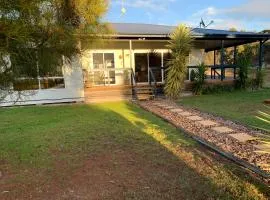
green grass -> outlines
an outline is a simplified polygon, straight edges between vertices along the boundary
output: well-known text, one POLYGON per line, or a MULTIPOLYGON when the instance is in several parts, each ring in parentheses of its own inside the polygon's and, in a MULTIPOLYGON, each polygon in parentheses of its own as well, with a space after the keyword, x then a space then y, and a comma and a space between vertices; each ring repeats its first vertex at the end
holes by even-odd
POLYGON ((237 91, 228 93, 228 92, 218 94, 197 96, 187 97, 183 98, 179 103, 194 108, 229 119, 239 122, 252 127, 258 127, 270 130, 270 124, 256 118, 258 115, 258 111, 269 112, 269 108, 264 105, 263 101, 270 98, 270 89, 265 89, 258 91, 237 91))
POLYGON ((147 112, 132 104, 122 102, 91 105, 85 105, 34 107, 0 109, 0 169, 4 175, 0 183, 1 191, 12 191, 5 194, 2 199, 26 199, 30 197, 36 199, 60 199, 65 195, 65 199, 73 199, 78 196, 88 199, 96 195, 98 199, 222 199, 266 199, 269 195, 268 188, 250 177, 245 175, 241 169, 218 157, 214 156, 181 133, 176 128, 147 112), (72 187, 73 192, 68 194, 72 187), (115 181, 119 185, 114 185, 115 181), (98 188, 93 187, 98 184, 98 188))

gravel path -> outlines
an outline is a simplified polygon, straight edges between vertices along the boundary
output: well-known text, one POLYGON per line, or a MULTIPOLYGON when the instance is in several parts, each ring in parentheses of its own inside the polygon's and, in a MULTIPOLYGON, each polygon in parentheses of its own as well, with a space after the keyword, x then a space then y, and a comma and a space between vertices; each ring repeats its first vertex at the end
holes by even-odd
POLYGON ((264 135, 259 131, 252 130, 242 125, 208 114, 201 112, 197 110, 186 108, 182 106, 177 105, 175 102, 166 100, 156 100, 154 101, 143 101, 139 102, 140 106, 149 111, 154 113, 159 116, 167 120, 173 124, 184 129, 185 130, 190 133, 201 138, 214 145, 225 152, 228 152, 239 158, 248 162, 258 167, 265 172, 270 173, 270 152, 268 148, 264 153, 255 145, 259 145, 262 143, 259 141, 264 135), (240 137, 240 139, 233 137, 236 133, 240 137), (249 140, 243 141, 243 140, 247 139, 242 136, 243 135, 249 138, 249 140), (238 134, 241 133, 241 138, 238 134))

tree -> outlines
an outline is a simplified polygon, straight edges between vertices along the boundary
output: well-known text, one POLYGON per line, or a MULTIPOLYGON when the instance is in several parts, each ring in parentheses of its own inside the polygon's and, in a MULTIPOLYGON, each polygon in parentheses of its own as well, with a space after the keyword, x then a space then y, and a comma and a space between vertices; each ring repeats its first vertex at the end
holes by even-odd
POLYGON ((170 35, 170 39, 169 44, 167 46, 171 51, 171 58, 168 62, 167 74, 166 79, 165 88, 164 88, 166 96, 167 96, 174 99, 180 96, 181 89, 182 89, 184 85, 184 81, 186 77, 187 67, 187 59, 192 47, 193 40, 191 34, 191 30, 187 27, 184 25, 179 25, 174 32, 170 35))
POLYGON ((237 32, 237 29, 234 27, 228 29, 230 30, 228 31, 237 32))
POLYGON ((52 71, 56 70, 57 66, 62 65, 62 56, 70 59, 81 52, 82 50, 78 44, 83 41, 85 47, 99 36, 108 31, 107 25, 101 22, 102 16, 107 12, 107 3, 103 0, 33 0, 29 1, 23 0, 0 0, 0 99, 13 92, 12 87, 17 80, 22 77, 29 77, 35 80, 39 75, 39 73, 47 74, 52 71))

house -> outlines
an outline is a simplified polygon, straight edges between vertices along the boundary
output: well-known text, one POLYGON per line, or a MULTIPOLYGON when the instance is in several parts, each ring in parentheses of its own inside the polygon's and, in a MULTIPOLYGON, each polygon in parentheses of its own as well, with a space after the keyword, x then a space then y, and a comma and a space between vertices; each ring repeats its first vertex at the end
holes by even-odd
MULTIPOLYGON (((73 59, 71 63, 63 61, 63 68, 53 75, 44 77, 40 75, 33 88, 29 89, 18 99, 18 92, 8 95, 0 104, 0 106, 39 104, 70 102, 81 102, 107 98, 107 99, 119 97, 124 98, 130 98, 135 95, 147 98, 160 86, 164 84, 166 73, 166 63, 170 57, 170 51, 166 46, 169 40, 169 36, 175 28, 174 26, 142 24, 117 23, 110 24, 117 34, 109 36, 106 41, 96 44, 90 49, 86 51, 79 57, 73 59)), ((260 42, 260 57, 258 66, 262 67, 262 49, 263 45, 270 37, 270 33, 237 32, 209 29, 193 28, 192 33, 194 40, 194 46, 189 56, 188 63, 189 67, 187 81, 189 78, 189 72, 200 63, 204 61, 204 56, 206 52, 212 52, 214 56, 213 64, 209 66, 209 78, 218 81, 232 80, 236 78, 235 71, 237 66, 233 65, 227 65, 224 61, 224 54, 221 54, 219 63, 216 58, 216 50, 221 50, 230 47, 234 47, 236 60, 237 46, 239 45, 256 42, 260 42)), ((20 88, 20 84, 16 83, 13 89, 20 88)), ((80 45, 84 45, 83 40, 80 45)))

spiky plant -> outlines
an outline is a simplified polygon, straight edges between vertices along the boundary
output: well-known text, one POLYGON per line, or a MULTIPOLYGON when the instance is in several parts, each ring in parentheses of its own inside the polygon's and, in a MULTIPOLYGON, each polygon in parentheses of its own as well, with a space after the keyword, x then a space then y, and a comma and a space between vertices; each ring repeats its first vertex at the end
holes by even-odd
MULTIPOLYGON (((267 125, 269 125, 270 123, 270 107, 268 106, 266 106, 266 108, 264 112, 260 111, 258 111, 258 115, 255 117, 265 123, 267 125)), ((270 130, 269 128, 255 127, 256 128, 260 129, 266 132, 268 134, 265 134, 262 136, 258 138, 258 141, 270 147, 270 137, 269 132, 270 134, 270 130)), ((270 151, 268 150, 258 150, 255 152, 261 153, 270 154, 270 151)), ((270 164, 268 164, 268 167, 270 167, 270 164)))
POLYGON ((185 26, 186 25, 180 24, 170 36, 170 40, 168 45, 167 46, 171 51, 171 59, 168 61, 167 66, 168 64, 166 80, 164 91, 166 96, 172 99, 175 99, 179 97, 182 89, 184 85, 184 81, 186 77, 187 67, 188 56, 192 48, 193 39, 191 35, 191 29, 185 26))

